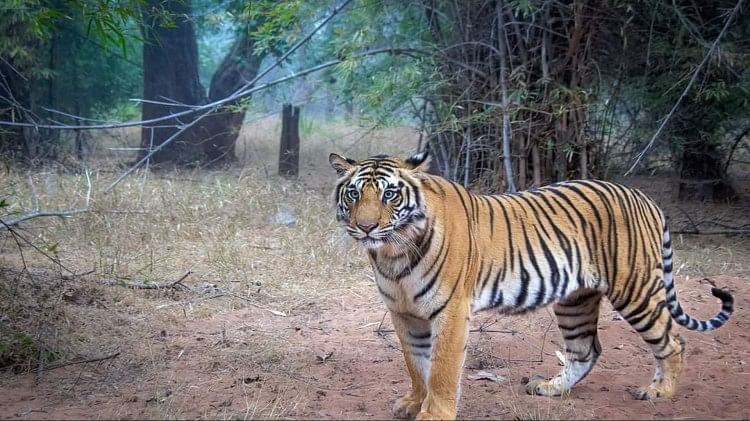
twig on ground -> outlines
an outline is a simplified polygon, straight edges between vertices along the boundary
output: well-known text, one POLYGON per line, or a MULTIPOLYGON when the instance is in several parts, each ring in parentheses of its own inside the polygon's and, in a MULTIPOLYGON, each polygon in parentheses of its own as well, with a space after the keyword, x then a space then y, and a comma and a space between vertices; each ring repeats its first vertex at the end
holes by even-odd
POLYGON ((188 276, 192 274, 192 271, 187 271, 182 277, 170 285, 169 287, 172 288, 176 287, 177 285, 181 286, 186 289, 190 290, 190 287, 186 286, 181 282, 186 279, 188 276))
POLYGON ((383 316, 376 330, 377 333, 382 336, 382 332, 383 332, 382 328, 384 321, 385 318, 388 313, 388 311, 386 311, 383 316))
POLYGON ((132 289, 176 289, 178 286, 187 290, 195 292, 200 292, 182 283, 187 277, 193 273, 192 271, 187 271, 183 276, 176 281, 169 283, 165 283, 151 282, 144 280, 134 282, 123 279, 102 279, 98 282, 103 285, 114 286, 119 286, 132 289))
POLYGON ((267 311, 277 316, 287 317, 286 313, 276 310, 265 307, 253 301, 246 297, 241 296, 241 295, 225 291, 217 287, 216 290, 222 292, 227 295, 244 301, 250 305, 257 308, 267 311))
POLYGON ((120 351, 104 356, 87 359, 64 362, 48 365, 42 368, 43 371, 48 371, 72 365, 89 363, 102 361, 112 359, 117 357, 120 355, 120 351))

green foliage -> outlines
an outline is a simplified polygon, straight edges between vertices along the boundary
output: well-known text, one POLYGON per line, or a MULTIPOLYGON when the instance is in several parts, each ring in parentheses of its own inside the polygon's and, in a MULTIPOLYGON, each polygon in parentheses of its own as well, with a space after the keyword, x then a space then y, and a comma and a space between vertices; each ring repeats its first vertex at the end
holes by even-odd
MULTIPOLYGON (((698 148, 704 151, 710 150, 712 154, 725 147, 725 140, 732 137, 733 132, 744 127, 750 108, 748 101, 750 94, 750 58, 745 41, 750 37, 750 15, 740 12, 721 41, 721 47, 715 51, 673 116, 665 136, 667 145, 675 154, 676 161, 680 161, 686 148, 698 148)), ((724 26, 728 10, 734 6, 734 1, 719 1, 697 7, 680 7, 680 1, 673 5, 659 5, 661 13, 655 13, 648 64, 643 61, 643 55, 634 54, 635 59, 630 64, 631 77, 625 80, 632 101, 653 116, 666 116, 684 90, 689 80, 708 52, 710 45, 724 26)), ((646 127, 654 127, 661 122, 653 119, 638 122, 646 127)), ((652 0, 650 7, 656 6, 652 0)), ((714 156, 717 161, 724 161, 714 156)))
POLYGON ((300 23, 304 8, 309 8, 310 5, 301 0, 288 0, 282 1, 262 0, 260 1, 245 2, 239 14, 239 21, 243 23, 244 29, 250 32, 251 38, 255 43, 255 55, 263 55, 269 53, 279 54, 289 44, 301 36, 301 30, 300 23))
POLYGON ((416 112, 413 101, 431 93, 434 87, 435 65, 431 58, 384 54, 355 59, 351 56, 359 53, 385 47, 426 47, 429 38, 419 9, 396 3, 366 2, 348 10, 328 28, 324 38, 318 42, 316 55, 320 57, 339 58, 342 62, 324 75, 329 87, 336 93, 340 102, 356 102, 361 111, 360 118, 370 124, 381 125, 401 124, 416 112))
POLYGON ((42 359, 41 363, 46 364, 59 360, 62 355, 56 351, 42 348, 40 353, 40 345, 34 338, 23 332, 15 330, 0 324, 0 369, 11 368, 16 372, 21 372, 28 371, 40 363, 39 358, 42 359))

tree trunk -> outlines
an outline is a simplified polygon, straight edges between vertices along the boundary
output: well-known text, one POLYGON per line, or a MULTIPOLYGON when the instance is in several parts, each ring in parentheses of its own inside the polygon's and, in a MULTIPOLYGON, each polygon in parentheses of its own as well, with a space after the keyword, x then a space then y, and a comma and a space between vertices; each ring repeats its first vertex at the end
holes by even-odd
POLYGON ((515 192, 516 188, 513 177, 511 150, 511 133, 508 96, 507 87, 507 71, 506 42, 504 18, 504 5, 502 0, 498 0, 496 4, 497 25, 498 37, 498 46, 500 66, 500 82, 502 101, 502 142, 503 164, 505 172, 506 189, 510 192, 515 192))
MULTIPOLYGON (((205 91, 200 83, 198 68, 198 51, 194 28, 191 20, 192 8, 190 0, 147 0, 143 15, 143 36, 145 41, 143 48, 144 86, 143 98, 147 100, 176 103, 173 105, 165 105, 143 102, 142 117, 147 120, 186 110, 178 104, 197 105, 205 103, 206 99, 205 91), (160 5, 174 17, 174 27, 165 26, 158 14, 150 13, 160 5)), ((153 163, 189 164, 205 160, 195 131, 187 130, 166 147, 151 157, 153 163)), ((151 143, 153 130, 153 144, 158 146, 179 130, 179 126, 190 122, 194 114, 176 119, 171 119, 143 127, 141 135, 141 147, 147 150, 151 143)))
POLYGON ((529 140, 532 141, 531 153, 532 157, 533 185, 535 187, 541 187, 541 172, 540 153, 537 141, 529 140))
POLYGON ((280 142, 279 161, 279 174, 286 177, 296 177, 299 172, 299 126, 300 108, 289 104, 284 104, 282 114, 282 129, 280 142))
MULTIPOLYGON (((212 77, 208 96, 200 83, 198 68, 198 52, 194 29, 191 20, 192 12, 190 0, 148 0, 149 9, 144 12, 144 38, 148 41, 144 45, 144 98, 162 102, 172 101, 190 105, 202 104, 225 98, 238 90, 257 75, 262 59, 254 54, 254 41, 249 37, 250 28, 243 28, 232 47, 212 77), (150 15, 149 10, 160 4, 175 16, 175 26, 171 28, 161 28, 158 16, 150 15)), ((239 100, 228 104, 190 128, 152 157, 155 163, 193 164, 214 164, 230 163, 236 160, 235 145, 246 113, 239 100)), ((176 132, 178 128, 161 126, 188 124, 195 116, 188 116, 173 120, 169 120, 157 123, 142 130, 141 147, 148 150, 153 129, 153 144, 158 146, 176 132)), ((149 119, 184 110, 185 107, 143 103, 143 119, 149 119)))
MULTIPOLYGON (((234 93, 249 81, 257 76, 263 58, 254 54, 255 43, 249 36, 249 29, 244 29, 212 77, 209 93, 209 100, 214 101, 224 98, 234 93)), ((206 140, 203 144, 203 152, 209 163, 228 163, 236 161, 235 147, 245 115, 245 109, 241 106, 240 101, 235 101, 226 105, 217 113, 206 118, 201 126, 194 126, 195 131, 203 132, 201 137, 206 140)))

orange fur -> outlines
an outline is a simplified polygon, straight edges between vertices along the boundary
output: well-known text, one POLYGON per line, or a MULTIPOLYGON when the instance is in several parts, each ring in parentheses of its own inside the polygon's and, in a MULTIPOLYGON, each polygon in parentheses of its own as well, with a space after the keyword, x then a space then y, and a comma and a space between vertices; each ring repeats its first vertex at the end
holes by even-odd
POLYGON ((491 196, 473 195, 455 183, 427 173, 428 159, 424 154, 405 160, 381 156, 357 162, 332 154, 331 163, 340 176, 334 193, 338 218, 350 234, 367 248, 379 291, 389 311, 403 348, 406 365, 412 381, 412 389, 394 405, 394 415, 422 419, 455 419, 470 318, 477 311, 492 309, 505 313, 520 313, 556 303, 554 307, 565 342, 568 362, 558 375, 549 380, 529 382, 527 392, 555 396, 566 392, 589 372, 601 351, 596 332, 599 301, 605 295, 651 346, 659 365, 652 383, 635 394, 642 399, 673 395, 682 366, 684 343, 673 330, 672 320, 694 330, 712 330, 725 322, 732 310, 731 296, 722 290, 713 291, 723 302, 722 312, 710 321, 696 321, 682 311, 672 285, 671 242, 663 214, 650 199, 638 191, 614 184, 596 181, 569 182, 518 194, 491 196))

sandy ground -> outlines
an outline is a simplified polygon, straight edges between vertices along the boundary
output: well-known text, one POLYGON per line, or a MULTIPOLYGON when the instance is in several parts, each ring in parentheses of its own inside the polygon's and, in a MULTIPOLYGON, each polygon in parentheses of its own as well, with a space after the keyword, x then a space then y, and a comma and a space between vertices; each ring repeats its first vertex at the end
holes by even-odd
MULTIPOLYGON (((312 302, 285 315, 252 306, 203 319, 152 326, 117 359, 70 366, 47 372, 37 385, 33 374, 3 376, 0 380, 0 419, 118 418, 245 418, 390 419, 393 401, 408 390, 409 383, 396 338, 385 314, 372 286, 364 279, 360 288, 346 289, 323 302, 312 302), (125 364, 115 363, 127 356, 139 355, 125 364)), ((720 306, 710 294, 710 283, 733 290, 737 301, 735 314, 725 327, 714 333, 683 332, 688 344, 687 364, 677 397, 648 401, 634 401, 627 390, 650 381, 655 364, 649 350, 632 329, 606 305, 601 314, 600 336, 604 352, 593 372, 565 399, 526 396, 522 379, 532 374, 552 375, 560 368, 554 353, 561 341, 549 310, 518 317, 500 317, 491 313, 480 314, 473 323, 459 409, 460 418, 572 419, 587 418, 620 419, 693 419, 750 417, 746 396, 750 391, 750 314, 744 300, 750 289, 745 279, 719 275, 710 279, 677 280, 682 306, 696 317, 713 316, 720 306), (498 375, 498 381, 471 379, 480 369, 498 375)), ((93 305, 83 299, 66 305, 93 305)))

